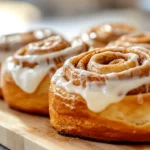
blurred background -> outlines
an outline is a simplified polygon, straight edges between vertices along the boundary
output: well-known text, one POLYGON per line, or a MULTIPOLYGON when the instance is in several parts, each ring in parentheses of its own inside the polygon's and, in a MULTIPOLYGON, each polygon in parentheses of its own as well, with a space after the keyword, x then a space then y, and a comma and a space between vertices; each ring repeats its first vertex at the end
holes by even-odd
POLYGON ((45 27, 49 27, 64 33, 68 37, 75 35, 85 27, 86 27, 103 22, 113 22, 111 21, 123 22, 137 25, 141 26, 145 30, 150 30, 150 0, 8 0, 10 1, 4 0, 0 0, 0 34, 5 34, 17 32, 22 32, 29 29, 45 27))

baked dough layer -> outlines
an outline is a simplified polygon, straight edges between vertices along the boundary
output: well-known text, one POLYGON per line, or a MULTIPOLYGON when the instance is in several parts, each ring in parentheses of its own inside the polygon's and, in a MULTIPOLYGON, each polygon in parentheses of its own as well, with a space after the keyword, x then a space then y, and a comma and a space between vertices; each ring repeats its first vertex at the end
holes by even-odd
POLYGON ((51 84, 51 87, 49 93, 49 107, 51 122, 52 126, 59 132, 62 132, 69 135, 83 137, 97 140, 118 142, 150 142, 150 108, 149 110, 150 102, 150 93, 142 94, 142 98, 140 98, 136 95, 131 95, 125 96, 125 98, 119 102, 109 105, 104 111, 97 113, 90 111, 87 106, 86 101, 80 96, 76 94, 71 94, 67 93, 64 89, 58 87, 57 88, 55 84, 51 84))
POLYGON ((49 75, 45 76, 45 77, 41 82, 35 92, 30 94, 25 92, 19 87, 17 86, 12 77, 10 73, 6 72, 5 72, 3 76, 3 83, 2 88, 4 95, 4 97, 6 101, 11 108, 15 108, 15 109, 30 113, 45 115, 48 115, 49 111, 48 110, 48 88, 50 83, 50 79, 49 75))

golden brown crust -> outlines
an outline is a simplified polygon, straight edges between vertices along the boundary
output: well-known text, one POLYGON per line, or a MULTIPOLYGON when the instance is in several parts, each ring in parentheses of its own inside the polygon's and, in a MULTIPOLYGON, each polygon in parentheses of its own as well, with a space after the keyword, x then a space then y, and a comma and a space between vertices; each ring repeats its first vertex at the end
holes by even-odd
POLYGON ((72 58, 60 70, 59 74, 55 74, 51 82, 51 85, 49 93, 49 108, 51 120, 51 123, 57 131, 76 136, 86 137, 98 140, 109 141, 145 142, 150 142, 150 112, 149 108, 150 104, 150 85, 148 80, 132 88, 128 81, 133 82, 136 85, 135 79, 149 78, 150 67, 149 66, 150 51, 144 48, 138 48, 132 47, 128 48, 120 47, 104 48, 92 50, 72 58), (99 111, 95 109, 91 109, 90 105, 96 105, 100 107, 105 104, 110 100, 114 100, 103 109, 99 111), (89 93, 98 97, 87 98, 89 93), (111 81, 115 83, 112 88, 108 85, 111 81), (124 81, 127 81, 129 88, 125 86, 124 81), (120 95, 124 95, 117 101, 115 101, 120 95), (121 89, 117 93, 118 87, 121 89), (98 103, 102 101, 104 103, 98 103))
MULTIPOLYGON (((99 82, 102 84, 106 84, 106 81, 116 80, 116 78, 121 81, 124 80, 128 80, 132 78, 139 78, 149 76, 149 74, 150 68, 148 63, 145 63, 146 60, 149 60, 150 55, 150 51, 144 48, 140 47, 139 48, 133 47, 128 48, 122 47, 107 47, 103 48, 98 48, 87 52, 76 56, 69 60, 71 65, 65 65, 65 67, 63 67, 63 77, 68 81, 72 80, 72 83, 77 86, 81 85, 85 88, 86 82, 95 82, 93 81, 99 82), (138 56, 136 60, 132 59, 131 60, 131 55, 136 55, 138 56), (80 71, 84 70, 89 72, 86 74, 82 74, 82 77, 80 71), (110 73, 112 73, 115 75, 110 78, 106 75, 110 73), (97 73, 95 74, 89 74, 91 73, 97 73), (76 70, 76 68, 78 69, 80 70, 76 70)), ((147 85, 143 85, 132 90, 127 93, 127 95, 132 95, 142 93, 150 92, 150 86, 148 83, 147 85)))
POLYGON ((126 35, 125 35, 121 37, 117 40, 108 44, 108 46, 121 46, 125 47, 136 46, 144 47, 148 49, 150 49, 150 33, 145 33, 139 32, 135 33, 137 32, 133 33, 130 34, 126 35))
MULTIPOLYGON (((49 113, 48 108, 49 107, 48 100, 48 90, 50 83, 51 76, 54 74, 57 69, 61 67, 66 59, 66 57, 71 57, 73 54, 82 52, 87 51, 87 47, 83 44, 80 45, 78 49, 73 48, 71 44, 62 37, 57 35, 58 36, 53 36, 39 42, 30 43, 30 44, 23 47, 16 52, 11 58, 12 59, 7 59, 2 68, 3 73, 2 74, 2 88, 4 96, 4 98, 10 107, 19 110, 31 113, 46 115, 50 114, 49 113), (12 73, 15 69, 10 71, 8 65, 8 63, 14 64, 13 65, 17 68, 16 66, 19 66, 19 71, 23 71, 20 69, 24 68, 28 69, 29 68, 31 69, 37 66, 43 71, 43 67, 49 68, 48 69, 44 78, 40 83, 33 93, 28 92, 21 87, 21 85, 17 84, 16 80, 14 80, 12 73), (54 53, 52 52, 57 52, 55 51, 64 51, 64 53, 54 53), (32 59, 27 59, 30 57, 32 59), (68 50, 69 48, 69 52, 68 54, 68 50)), ((28 82, 28 83, 30 87, 32 83, 28 82)), ((17 77, 18 78, 21 76, 17 77)), ((37 79, 36 77, 35 80, 37 79)), ((35 83, 34 81, 33 84, 35 83)))
POLYGON ((150 93, 142 94, 143 98, 141 103, 139 100, 137 95, 127 96, 120 102, 112 104, 103 111, 99 113, 94 113, 88 109, 85 100, 81 96, 74 94, 69 94, 61 88, 55 87, 55 85, 52 85, 49 94, 49 100, 50 106, 49 108, 52 126, 58 131, 74 136, 79 136, 99 140, 106 141, 141 142, 150 142, 150 113, 149 109, 150 103, 150 93), (70 99, 70 97, 74 97, 74 99, 70 99))
POLYGON ((22 48, 15 53, 15 55, 22 55, 20 56, 27 55, 39 55, 46 54, 58 51, 62 51, 61 50, 71 46, 71 44, 66 40, 62 37, 57 35, 58 36, 52 36, 44 40, 42 40, 38 42, 33 42, 29 44, 23 48, 22 48))
MULTIPOLYGON (((4 74, 2 74, 2 88, 4 96, 5 99, 9 106, 12 108, 26 112, 44 115, 48 115, 49 114, 48 109, 48 88, 50 84, 50 78, 49 72, 40 83, 37 88, 35 92, 30 94, 31 93, 27 93, 24 91, 19 87, 18 87, 13 79, 11 73, 4 70, 4 74)), ((51 49, 50 49, 52 44, 51 41, 53 42, 53 35, 52 37, 42 41, 31 43, 28 45, 24 47, 23 47, 14 54, 13 62, 16 64, 19 64, 19 61, 17 56, 21 57, 25 55, 35 55, 33 54, 28 53, 33 50, 33 52, 37 55, 41 55, 40 52, 41 51, 45 54, 50 53, 51 51, 51 49), (45 48, 44 51, 44 53, 43 51, 43 47, 45 48), (31 44, 31 48, 30 50, 30 46, 31 44)), ((59 48, 59 50, 70 46, 68 42, 63 39, 63 38, 58 36, 54 36, 55 43, 56 42, 60 40, 62 42, 58 42, 58 45, 55 44, 56 47, 52 47, 54 49, 55 49, 59 48), (59 37, 59 39, 55 39, 55 37, 59 37)), ((31 68, 36 66, 37 65, 36 61, 35 63, 26 62, 28 61, 23 61, 22 64, 23 66, 21 67, 27 67, 31 68)), ((56 70, 57 67, 61 67, 64 61, 64 59, 60 59, 63 61, 56 63, 56 68, 49 70, 52 75, 56 70)))
POLYGON ((48 91, 48 87, 50 83, 49 84, 50 78, 49 80, 49 75, 46 76, 39 85, 35 92, 30 94, 25 92, 17 86, 12 77, 10 73, 6 72, 3 75, 3 84, 2 88, 5 100, 11 108, 13 108, 22 111, 30 113, 46 115, 48 115, 48 94, 47 96, 48 91))
MULTIPOLYGON (((35 30, 22 33, 18 33, 14 34, 4 35, 0 37, 0 54, 4 55, 4 57, 7 57, 9 56, 21 47, 31 42, 36 42, 38 41, 54 35, 56 35, 56 33, 50 29, 37 29, 39 30, 35 30)), ((0 66, 1 64, 5 58, 2 58, 4 59, 0 60, 0 66)), ((2 92, 0 92, 0 97, 4 97, 3 96, 2 92)), ((0 86, 0 91, 3 91, 1 89, 1 88, 0 86)))
POLYGON ((0 39, 0 51, 9 51, 14 50, 14 51, 25 45, 29 43, 34 42, 41 40, 42 40, 51 36, 56 35, 56 33, 50 29, 37 29, 39 30, 35 30, 22 33, 18 33, 6 35, 1 36, 0 39))
POLYGON ((117 39, 121 36, 135 31, 138 30, 135 26, 131 26, 127 24, 121 23, 107 23, 103 24, 97 25, 87 29, 85 32, 81 33, 81 35, 77 38, 80 38, 90 46, 90 47, 95 48, 103 47, 107 45, 108 43, 117 39))

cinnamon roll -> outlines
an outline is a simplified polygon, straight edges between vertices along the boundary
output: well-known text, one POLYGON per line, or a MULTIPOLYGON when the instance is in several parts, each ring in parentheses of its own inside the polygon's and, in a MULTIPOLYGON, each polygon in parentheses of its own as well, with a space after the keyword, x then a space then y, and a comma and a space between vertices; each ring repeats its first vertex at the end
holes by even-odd
POLYGON ((138 47, 133 47, 127 48, 121 47, 115 48, 104 48, 92 50, 74 57, 73 57, 66 61, 62 68, 58 70, 52 78, 49 93, 49 105, 51 124, 58 132, 75 136, 105 141, 150 142, 150 66, 150 51, 144 48, 138 47))
POLYGON ((121 37, 117 40, 108 44, 108 46, 121 46, 126 47, 135 46, 146 47, 144 48, 150 49, 150 33, 146 33, 138 32, 137 33, 133 33, 126 35, 125 35, 121 37))
MULTIPOLYGON (((55 32, 49 29, 38 29, 40 30, 36 30, 23 33, 19 33, 7 35, 4 35, 0 37, 0 69, 1 67, 1 63, 9 56, 13 55, 15 51, 19 49, 21 47, 31 42, 35 42, 57 34, 55 32)), ((1 85, 0 87, 0 96, 2 96, 1 85)))
POLYGON ((76 38, 80 38, 90 46, 90 47, 95 48, 103 47, 107 45, 108 43, 117 39, 121 36, 138 30, 138 28, 137 27, 126 24, 120 23, 107 23, 103 24, 97 25, 87 29, 87 30, 82 33, 81 34, 81 35, 76 38))
POLYGON ((19 50, 11 57, 7 58, 2 67, 2 89, 4 96, 4 98, 10 107, 23 111, 32 113, 48 115, 48 90, 50 82, 51 77, 58 68, 62 66, 63 62, 68 58, 72 56, 87 51, 87 46, 83 42, 79 41, 74 41, 72 44, 60 36, 56 36, 52 36, 44 40, 37 42, 31 43, 23 47, 19 50))

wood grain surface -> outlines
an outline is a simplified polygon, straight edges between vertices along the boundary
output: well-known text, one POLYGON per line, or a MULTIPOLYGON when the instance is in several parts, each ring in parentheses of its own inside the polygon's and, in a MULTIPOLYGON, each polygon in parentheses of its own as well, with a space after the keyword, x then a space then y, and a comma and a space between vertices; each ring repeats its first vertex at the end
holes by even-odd
POLYGON ((150 150, 150 145, 125 145, 102 143, 98 142, 88 141, 76 138, 67 137, 59 135, 52 127, 49 122, 49 118, 45 117, 32 115, 19 112, 12 110, 6 106, 5 102, 0 100, 0 143, 5 146, 12 150, 150 150))

